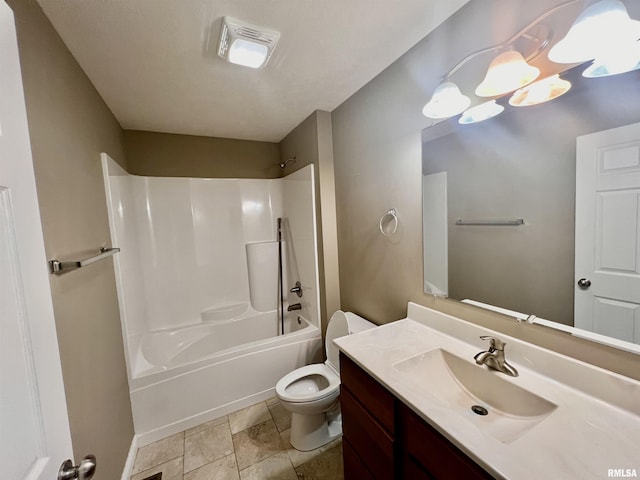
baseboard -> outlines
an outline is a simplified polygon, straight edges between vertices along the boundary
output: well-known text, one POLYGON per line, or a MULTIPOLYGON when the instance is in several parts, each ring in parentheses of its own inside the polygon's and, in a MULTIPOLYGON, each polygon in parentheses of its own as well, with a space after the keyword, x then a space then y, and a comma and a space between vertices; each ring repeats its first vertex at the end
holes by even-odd
POLYGON ((138 435, 134 434, 127 457, 123 471, 122 475, 121 480, 129 480, 134 464, 138 448, 138 435))
POLYGON ((186 418, 147 432, 137 433, 135 437, 137 448, 139 448, 159 440, 209 421, 269 399, 275 396, 275 388, 271 388, 266 390, 226 404, 191 417, 186 418))

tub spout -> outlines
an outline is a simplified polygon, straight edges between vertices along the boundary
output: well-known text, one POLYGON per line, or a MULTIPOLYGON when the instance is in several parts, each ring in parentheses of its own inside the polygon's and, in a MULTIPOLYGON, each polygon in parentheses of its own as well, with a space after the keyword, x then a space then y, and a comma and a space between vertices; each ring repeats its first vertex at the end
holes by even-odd
POLYGON ((302 307, 300 303, 296 303, 288 306, 287 309, 288 312, 302 309, 302 307))

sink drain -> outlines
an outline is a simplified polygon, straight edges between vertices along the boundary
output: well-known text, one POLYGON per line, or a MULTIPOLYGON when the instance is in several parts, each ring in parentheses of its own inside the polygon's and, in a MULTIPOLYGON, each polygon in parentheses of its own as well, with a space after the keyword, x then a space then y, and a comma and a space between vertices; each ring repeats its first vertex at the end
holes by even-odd
POLYGON ((488 414, 488 410, 484 407, 479 405, 473 405, 471 408, 471 409, 475 414, 484 416, 488 414))

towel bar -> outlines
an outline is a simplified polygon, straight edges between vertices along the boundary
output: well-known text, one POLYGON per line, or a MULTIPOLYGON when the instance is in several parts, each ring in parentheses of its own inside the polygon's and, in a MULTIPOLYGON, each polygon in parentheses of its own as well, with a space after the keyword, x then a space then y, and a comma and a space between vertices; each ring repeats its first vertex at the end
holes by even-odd
POLYGON ((456 221, 456 225, 471 225, 478 226, 476 225, 487 226, 517 226, 525 224, 524 219, 519 218, 517 219, 481 219, 469 220, 459 219, 456 221))
POLYGON ((72 270, 86 266, 104 259, 111 256, 120 251, 120 248, 115 248, 101 247, 98 255, 79 261, 72 261, 62 262, 55 259, 48 262, 51 274, 60 274, 72 270))

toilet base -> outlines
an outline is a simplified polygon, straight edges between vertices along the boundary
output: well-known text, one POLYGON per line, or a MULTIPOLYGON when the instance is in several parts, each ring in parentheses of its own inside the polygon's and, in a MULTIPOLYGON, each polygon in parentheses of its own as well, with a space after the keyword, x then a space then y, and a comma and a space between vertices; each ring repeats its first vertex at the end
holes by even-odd
POLYGON ((305 414, 292 413, 290 443, 296 450, 303 451, 309 451, 320 447, 328 443, 342 435, 342 423, 339 408, 337 408, 332 411, 313 415, 305 414))

